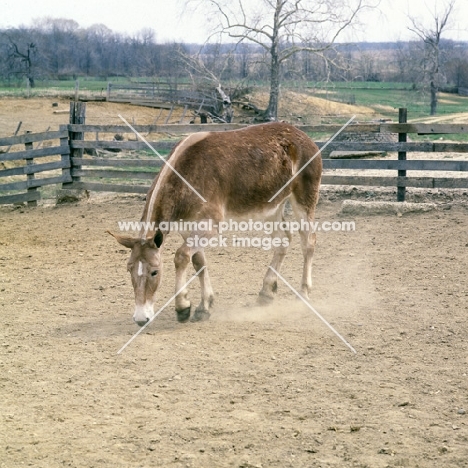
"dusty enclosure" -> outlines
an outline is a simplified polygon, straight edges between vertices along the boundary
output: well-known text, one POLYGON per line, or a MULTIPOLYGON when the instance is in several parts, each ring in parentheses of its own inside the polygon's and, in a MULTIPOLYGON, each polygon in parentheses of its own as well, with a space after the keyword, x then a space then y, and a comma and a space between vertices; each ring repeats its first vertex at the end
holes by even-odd
MULTIPOLYGON (((312 304, 357 350, 355 355, 280 282, 276 304, 266 308, 256 307, 256 297, 272 253, 254 248, 211 249, 208 253, 208 263, 217 300, 210 322, 177 324, 172 304, 118 356, 117 352, 139 329, 132 321, 133 291, 125 267, 129 253, 104 232, 118 229, 118 220, 139 220, 144 203, 141 197, 92 196, 79 204, 36 208, 0 207, 0 309, 2 316, 0 347, 0 467, 156 467, 459 467, 468 466, 468 279, 468 192, 454 194, 411 190, 407 200, 436 203, 436 211, 398 214, 383 210, 379 215, 357 211, 339 216, 342 199, 395 200, 392 190, 369 188, 366 192, 349 187, 340 192, 323 191, 318 210, 319 221, 356 221, 355 232, 319 232, 314 264, 312 304)), ((22 130, 42 131, 68 121, 66 113, 54 115, 51 100, 0 100, 0 135, 11 135, 21 120, 22 130)), ((160 111, 126 106, 88 103, 88 123, 119 123, 118 112, 134 123, 155 123, 160 111)), ((172 255, 181 241, 172 234, 165 251, 165 272, 158 304, 162 305, 173 295, 174 279, 172 255)), ((282 271, 289 284, 299 287, 302 261, 297 234, 282 271)), ((194 305, 200 296, 196 281, 190 287, 194 305)), ((68 102, 59 100, 59 110, 67 110, 68 102)))
MULTIPOLYGON (((50 208, 0 208, 0 308, 2 316, 0 351, 0 466, 70 467, 402 467, 468 467, 468 234, 468 207, 462 200, 426 213, 402 215, 355 216, 356 232, 319 232, 314 264, 314 287, 311 303, 358 351, 353 355, 280 281, 277 302, 269 308, 257 308, 254 303, 272 253, 256 249, 227 248, 210 250, 207 255, 217 302, 210 322, 178 324, 172 304, 119 355, 115 354, 138 329, 132 322, 133 292, 125 266, 129 253, 104 232, 116 228, 119 220, 139 220, 144 203, 140 197, 118 197, 50 208)), ((180 242, 176 235, 170 237, 165 252, 165 270, 159 305, 173 294, 174 276, 171 256, 180 242)), ((296 235, 283 269, 284 277, 297 288, 301 273, 301 255, 296 235)), ((323 198, 318 209, 319 221, 336 221, 342 203, 323 198)), ((195 302, 199 290, 193 282, 190 293, 195 302)))

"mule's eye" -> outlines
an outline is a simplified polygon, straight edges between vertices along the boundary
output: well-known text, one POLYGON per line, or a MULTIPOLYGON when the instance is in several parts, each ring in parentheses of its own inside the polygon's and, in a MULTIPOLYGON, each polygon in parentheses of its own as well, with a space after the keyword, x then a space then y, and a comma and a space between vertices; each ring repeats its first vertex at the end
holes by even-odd
POLYGON ((154 277, 158 274, 158 270, 155 270, 151 272, 151 276, 154 277))

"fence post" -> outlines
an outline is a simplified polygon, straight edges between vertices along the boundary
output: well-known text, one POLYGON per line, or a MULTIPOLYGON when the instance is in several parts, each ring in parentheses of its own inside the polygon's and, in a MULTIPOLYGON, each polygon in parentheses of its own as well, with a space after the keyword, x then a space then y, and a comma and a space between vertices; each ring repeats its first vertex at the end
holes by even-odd
MULTIPOLYGON (((69 166, 67 167, 62 168, 62 175, 65 176, 70 176, 71 174, 71 158, 70 154, 68 138, 66 137, 62 137, 64 138, 60 138, 60 146, 65 149, 67 150, 67 151, 61 154, 61 161, 69 166)), ((60 125, 59 127, 60 131, 64 131, 67 130, 67 125, 60 125)), ((62 184, 62 188, 63 188, 65 184, 62 184)))
MULTIPOLYGON (((34 164, 34 160, 33 158, 29 158, 25 157, 26 162, 26 166, 30 166, 34 164)), ((34 180, 35 178, 35 174, 33 173, 28 173, 27 176, 28 186, 29 182, 34 180)), ((29 143, 25 143, 25 149, 29 151, 29 150, 33 150, 33 143, 31 142, 27 142, 29 143)), ((37 201, 35 200, 31 200, 27 202, 28 206, 37 206, 37 201)), ((35 192, 37 191, 37 187, 28 187, 26 192, 35 192)), ((31 131, 26 131, 26 135, 27 134, 31 133, 31 131)))
MULTIPOLYGON (((70 102, 70 116, 69 120, 70 124, 85 124, 86 110, 86 102, 78 102, 70 102)), ((71 150, 70 149, 71 165, 72 169, 81 169, 81 166, 73 165, 73 158, 82 158, 84 150, 81 148, 73 148, 72 142, 75 140, 84 140, 84 132, 77 132, 69 131, 69 138, 71 150)), ((73 182, 80 182, 80 177, 72 176, 73 182)))
MULTIPOLYGON (((83 149, 79 148, 72 148, 73 140, 83 139, 84 132, 72 132, 67 125, 65 128, 68 128, 68 138, 59 140, 61 145, 68 145, 69 149, 69 154, 61 156, 62 160, 67 159, 71 162, 69 170, 72 177, 72 182, 62 183, 62 188, 65 194, 59 192, 57 198, 59 202, 63 196, 68 199, 72 197, 77 200, 80 198, 80 191, 70 192, 70 189, 76 189, 73 185, 74 182, 80 182, 80 177, 73 176, 73 169, 75 168, 79 170, 81 166, 74 166, 73 161, 73 157, 82 157, 83 153, 83 149), (73 192, 73 196, 69 194, 73 192)), ((85 124, 86 103, 71 101, 70 105, 69 124, 85 124)), ((67 169, 62 170, 62 174, 67 174, 67 169)))
MULTIPOLYGON (((401 186, 397 182, 397 201, 401 202, 405 201, 406 189, 405 185, 401 186)), ((407 108, 399 108, 399 123, 407 123, 407 108)), ((398 133, 398 142, 407 142, 407 133, 398 133)), ((406 160, 406 151, 398 151, 398 160, 406 160)), ((398 178, 406 177, 406 170, 398 170, 398 178)))

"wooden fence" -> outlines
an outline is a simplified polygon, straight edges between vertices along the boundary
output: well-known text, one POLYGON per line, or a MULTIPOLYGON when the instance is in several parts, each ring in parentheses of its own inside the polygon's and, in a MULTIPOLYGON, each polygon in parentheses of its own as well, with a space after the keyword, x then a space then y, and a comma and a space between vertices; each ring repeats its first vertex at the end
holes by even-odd
MULTIPOLYGON (((4 161, 17 161, 19 166, 0 170, 0 203, 36 202, 40 196, 37 188, 49 184, 62 183, 64 188, 127 193, 146 193, 152 181, 164 162, 149 148, 148 144, 158 152, 167 152, 183 135, 200 131, 226 131, 246 126, 241 124, 169 125, 134 126, 135 130, 144 135, 148 142, 137 139, 130 129, 123 125, 85 125, 85 103, 71 103, 71 124, 61 127, 60 131, 25 135, 0 139, 0 148, 13 145, 25 145, 25 150, 0 153, 0 164, 4 161), (34 149, 31 144, 46 140, 59 141, 55 146, 34 149), (49 177, 35 177, 39 173, 60 169, 62 174, 49 177), (177 138, 162 141, 155 139, 156 134, 181 135, 177 138), (23 175, 25 180, 2 183, 1 178, 23 175), (46 163, 36 164, 35 159, 50 156, 46 163), (19 194, 3 193, 17 190, 27 191, 19 194), (126 140, 115 139, 108 135, 124 136, 126 140), (55 155, 59 160, 51 160, 55 155)), ((398 159, 324 159, 323 185, 337 185, 398 187, 398 199, 403 200, 406 187, 455 189, 468 187, 468 159, 406 159, 407 153, 415 152, 432 153, 468 153, 468 143, 452 143, 441 141, 406 141, 406 134, 433 135, 468 134, 468 125, 444 124, 378 123, 349 125, 343 132, 375 134, 397 134, 399 142, 361 141, 333 141, 327 145, 327 151, 366 152, 398 152, 398 159), (355 171, 362 170, 387 171, 389 175, 349 175, 342 171, 355 171), (436 177, 425 174, 431 171, 460 173, 461 177, 436 177), (407 171, 424 171, 424 175, 417 177, 407 175, 407 171)), ((340 130, 341 125, 315 125, 298 127, 312 136, 317 133, 331 135, 340 130)), ((325 141, 317 143, 323 147, 325 141)))
POLYGON ((69 133, 66 126, 58 131, 51 131, 33 134, 29 132, 23 135, 0 139, 0 204, 22 203, 27 201, 29 205, 36 205, 41 196, 38 188, 50 185, 68 183, 72 181, 70 170, 71 164, 70 158, 69 133), (18 145, 23 146, 22 150, 12 150, 12 147, 18 148, 18 145), (46 158, 48 162, 41 162, 42 158, 46 158), (57 176, 57 170, 62 173, 57 176))
POLYGON ((106 100, 110 102, 121 102, 142 105, 149 107, 161 108, 173 110, 175 106, 182 106, 186 109, 195 109, 198 113, 203 109, 212 112, 217 110, 219 99, 215 91, 209 92, 202 92, 192 89, 191 85, 164 83, 143 83, 121 84, 108 82, 106 100))

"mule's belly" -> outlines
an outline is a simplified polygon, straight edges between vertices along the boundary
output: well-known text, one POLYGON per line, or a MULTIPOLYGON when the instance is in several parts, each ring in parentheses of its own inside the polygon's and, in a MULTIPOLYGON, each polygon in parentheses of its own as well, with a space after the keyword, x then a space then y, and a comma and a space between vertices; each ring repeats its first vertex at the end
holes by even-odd
POLYGON ((259 208, 250 209, 247 207, 243 210, 231 210, 227 209, 224 214, 223 221, 230 220, 237 221, 237 222, 249 220, 260 221, 272 219, 276 219, 278 215, 283 209, 286 202, 287 198, 286 198, 280 202, 276 201, 271 203, 266 206, 265 205, 259 208))

